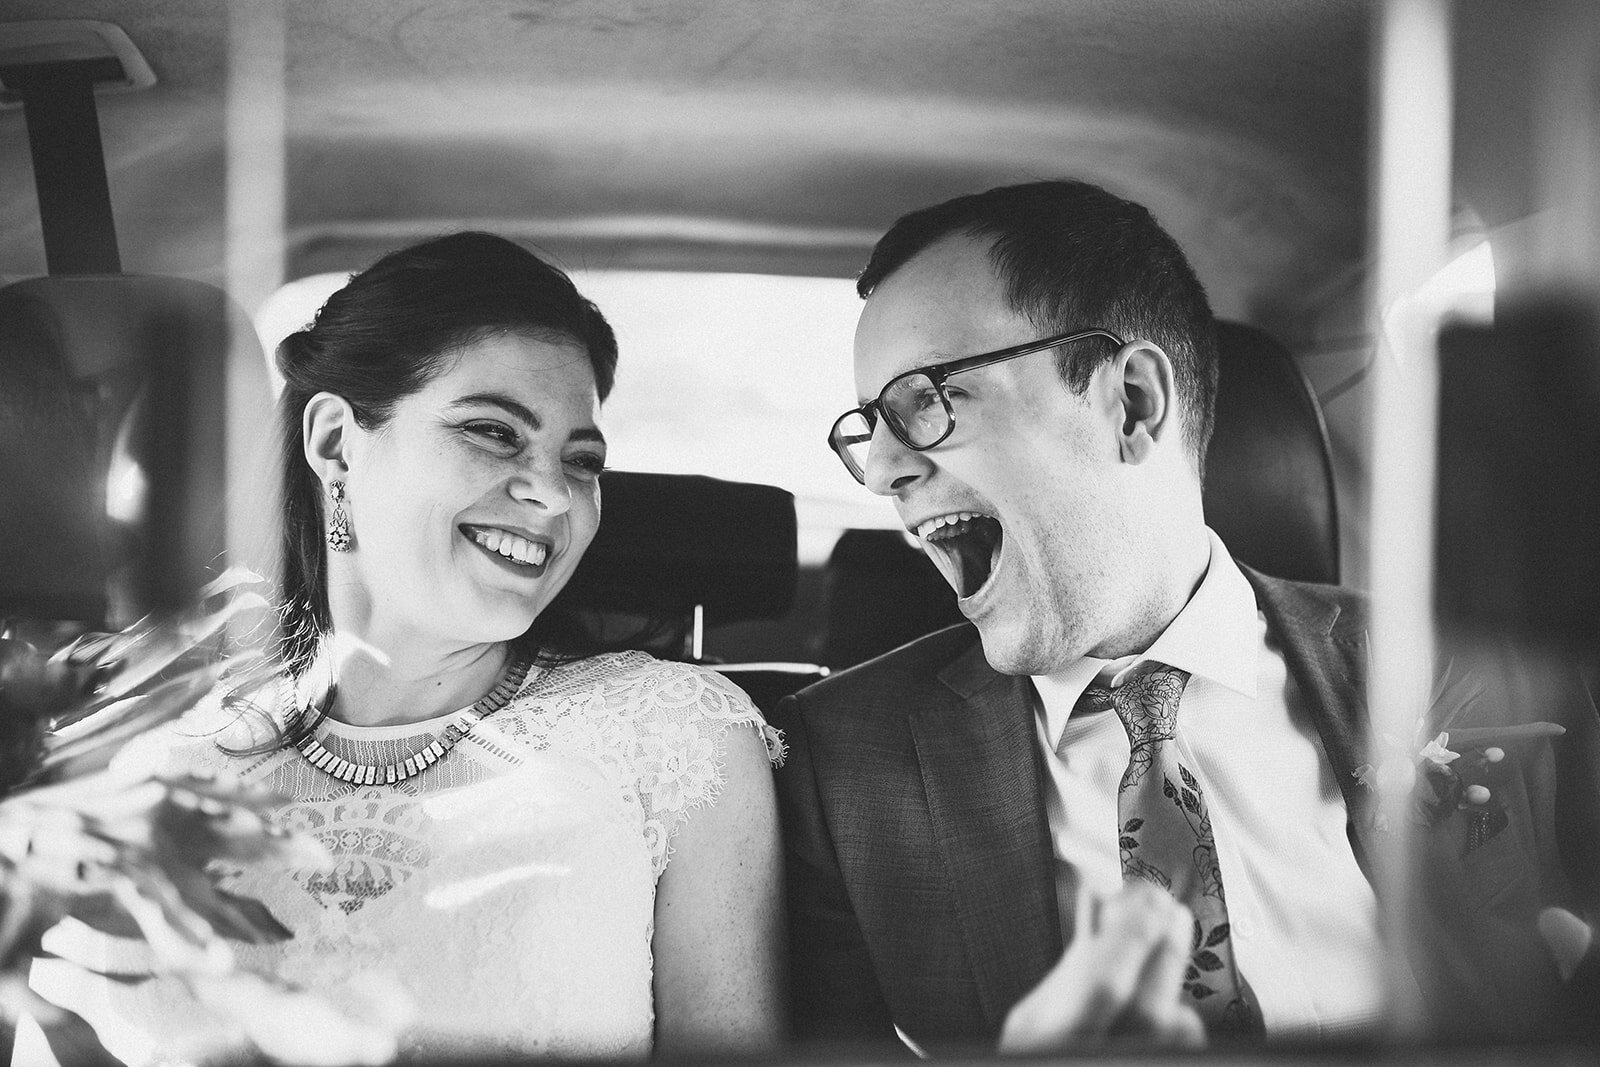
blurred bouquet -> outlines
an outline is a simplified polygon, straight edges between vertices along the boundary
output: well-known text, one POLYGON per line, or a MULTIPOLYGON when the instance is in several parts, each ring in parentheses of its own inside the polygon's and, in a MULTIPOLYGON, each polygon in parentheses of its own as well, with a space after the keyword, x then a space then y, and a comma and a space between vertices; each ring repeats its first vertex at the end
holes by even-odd
POLYGON ((61 1063, 115 1063, 87 1022, 32 992, 27 982, 33 959, 49 955, 42 943, 46 932, 65 920, 147 943, 154 963, 151 975, 115 975, 116 982, 147 981, 157 975, 178 979, 197 1000, 233 1023, 269 1058, 292 1063, 382 1063, 396 1052, 394 1025, 344 1018, 318 998, 235 968, 228 939, 263 944, 292 936, 261 904, 220 890, 211 864, 272 861, 290 865, 327 862, 320 844, 274 827, 264 815, 278 798, 224 779, 130 777, 111 770, 112 759, 128 739, 179 717, 216 686, 226 667, 231 673, 264 665, 260 653, 223 655, 228 628, 267 608, 255 575, 236 568, 205 589, 196 611, 175 620, 144 619, 121 633, 84 635, 49 655, 22 641, 0 639, 0 946, 0 1014, 13 1027, 24 1013, 39 1025, 61 1063))

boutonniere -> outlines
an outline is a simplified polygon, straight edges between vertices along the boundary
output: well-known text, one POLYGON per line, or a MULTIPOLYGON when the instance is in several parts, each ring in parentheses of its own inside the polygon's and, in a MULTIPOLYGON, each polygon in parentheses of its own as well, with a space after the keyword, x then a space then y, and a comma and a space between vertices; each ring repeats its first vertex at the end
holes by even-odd
MULTIPOLYGON (((1428 708, 1414 726, 1411 737, 1402 741, 1385 732, 1378 737, 1378 763, 1364 763, 1351 773, 1361 785, 1384 797, 1404 792, 1410 797, 1405 809, 1415 825, 1432 828, 1458 817, 1467 820, 1464 850, 1471 853, 1507 826, 1507 816, 1492 787, 1498 766, 1507 759, 1505 744, 1534 737, 1558 737, 1565 730, 1555 723, 1541 722, 1511 726, 1450 729, 1458 718, 1482 699, 1487 687, 1474 671, 1456 673, 1453 663, 1448 665, 1433 693, 1428 708)), ((1379 806, 1372 818, 1372 829, 1385 833, 1389 828, 1384 804, 1379 806)))

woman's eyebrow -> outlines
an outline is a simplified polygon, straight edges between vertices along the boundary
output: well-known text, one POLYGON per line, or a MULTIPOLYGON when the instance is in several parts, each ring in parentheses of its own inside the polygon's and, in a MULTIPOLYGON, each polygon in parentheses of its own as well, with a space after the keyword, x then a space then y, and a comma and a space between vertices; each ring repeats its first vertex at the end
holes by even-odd
POLYGON ((450 404, 451 408, 456 408, 485 405, 497 407, 523 422, 532 429, 537 430, 542 428, 542 421, 533 411, 515 399, 503 393, 491 392, 485 392, 466 395, 458 398, 450 404))
MULTIPOLYGON (((523 422, 531 429, 536 431, 543 428, 542 420, 530 409, 509 395, 493 392, 484 392, 462 396, 451 403, 450 408, 457 408, 484 405, 497 407, 523 422)), ((597 427, 581 427, 568 434, 568 440, 593 442, 605 445, 607 440, 597 427)))

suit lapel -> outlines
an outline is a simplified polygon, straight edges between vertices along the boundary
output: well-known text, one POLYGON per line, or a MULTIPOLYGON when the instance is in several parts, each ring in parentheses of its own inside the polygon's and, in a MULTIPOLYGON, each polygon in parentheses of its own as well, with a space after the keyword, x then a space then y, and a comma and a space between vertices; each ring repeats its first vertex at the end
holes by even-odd
MULTIPOLYGON (((952 882, 966 954, 971 962, 983 1009, 991 1028, 998 1028, 1007 1010, 1058 960, 1062 946, 1029 680, 1001 675, 989 667, 977 642, 939 675, 950 691, 949 700, 934 700, 912 714, 910 724, 937 845, 952 882)), ((1241 565, 1300 691, 1346 803, 1352 848, 1368 878, 1374 798, 1352 773, 1366 760, 1366 631, 1361 611, 1348 611, 1337 592, 1270 578, 1241 565)))
POLYGON ((1355 769, 1366 762, 1368 718, 1366 704, 1367 633, 1364 613, 1344 610, 1345 599, 1334 590, 1274 579, 1240 565, 1255 590, 1271 634, 1280 645, 1288 668, 1300 689, 1344 799, 1349 818, 1348 830, 1356 859, 1370 881, 1373 873, 1370 867, 1375 809, 1373 792, 1356 780, 1355 769))
POLYGON ((937 845, 953 884, 965 950, 973 968, 983 1008, 991 1027, 998 1027, 1008 1010, 1055 961, 1061 950, 1034 725, 1030 682, 1025 678, 999 675, 985 663, 979 643, 940 674, 951 691, 950 699, 927 705, 912 716, 911 727, 937 845))

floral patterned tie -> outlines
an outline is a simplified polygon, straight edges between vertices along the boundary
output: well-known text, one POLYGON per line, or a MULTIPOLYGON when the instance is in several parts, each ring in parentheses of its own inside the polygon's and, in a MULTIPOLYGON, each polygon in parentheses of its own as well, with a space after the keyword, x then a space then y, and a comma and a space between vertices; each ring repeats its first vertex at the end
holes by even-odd
POLYGON ((1187 672, 1152 662, 1142 665, 1114 690, 1094 683, 1080 697, 1073 715, 1113 710, 1130 736, 1130 762, 1120 782, 1118 804, 1120 857, 1124 881, 1145 878, 1172 893, 1190 908, 1196 920, 1183 990, 1212 1034, 1249 1034, 1263 1031, 1250 990, 1235 966, 1221 875, 1209 816, 1197 777, 1180 762, 1174 739, 1179 702, 1189 677, 1187 672))

